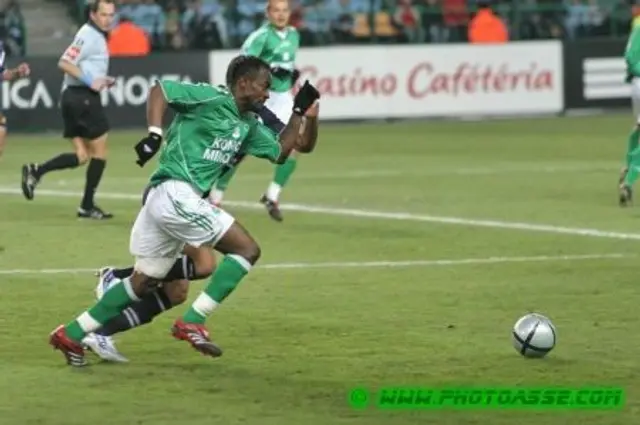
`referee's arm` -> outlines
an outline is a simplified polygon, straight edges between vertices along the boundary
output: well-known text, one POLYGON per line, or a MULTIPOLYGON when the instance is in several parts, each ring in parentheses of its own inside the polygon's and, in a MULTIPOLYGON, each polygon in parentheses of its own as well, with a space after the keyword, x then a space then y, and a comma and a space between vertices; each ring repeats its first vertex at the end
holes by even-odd
POLYGON ((60 70, 82 82, 95 91, 99 91, 109 86, 109 82, 107 78, 97 78, 93 79, 88 75, 83 72, 79 66, 82 60, 86 57, 88 47, 96 40, 91 40, 91 37, 86 37, 79 33, 76 37, 71 45, 67 48, 58 62, 58 66, 60 70))

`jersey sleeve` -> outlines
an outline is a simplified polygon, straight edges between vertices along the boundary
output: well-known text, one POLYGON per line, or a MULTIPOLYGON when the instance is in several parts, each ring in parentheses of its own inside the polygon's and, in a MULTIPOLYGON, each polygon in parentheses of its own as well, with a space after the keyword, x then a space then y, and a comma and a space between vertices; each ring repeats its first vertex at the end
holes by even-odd
POLYGON ((281 147, 276 134, 268 128, 256 121, 252 127, 248 135, 248 140, 246 152, 251 155, 260 158, 269 160, 272 162, 276 162, 281 154, 281 147))
POLYGON ((248 56, 252 56, 259 57, 262 55, 264 47, 266 43, 267 37, 267 30, 259 29, 249 36, 246 40, 242 46, 242 54, 248 56))
POLYGON ((91 44, 95 42, 95 38, 93 41, 90 33, 82 29, 79 30, 71 44, 66 49, 60 59, 71 63, 76 66, 81 60, 87 56, 87 52, 91 44))
POLYGON ((640 77, 640 29, 634 29, 630 35, 625 51, 625 55, 624 56, 627 68, 629 74, 636 77, 640 77))
POLYGON ((210 103, 224 95, 220 90, 208 84, 200 83, 197 84, 166 80, 160 80, 159 85, 168 104, 174 108, 185 109, 191 109, 204 104, 210 103))

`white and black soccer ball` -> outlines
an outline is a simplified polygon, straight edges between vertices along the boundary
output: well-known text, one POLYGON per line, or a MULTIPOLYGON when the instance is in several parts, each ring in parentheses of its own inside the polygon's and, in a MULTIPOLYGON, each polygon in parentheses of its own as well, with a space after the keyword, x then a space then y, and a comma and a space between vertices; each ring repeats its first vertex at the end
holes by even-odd
POLYGON ((545 356, 555 347, 557 339, 557 333, 555 327, 549 318, 537 313, 531 313, 522 317, 515 323, 512 333, 512 341, 514 347, 518 353, 525 357, 534 358, 541 358, 545 356))

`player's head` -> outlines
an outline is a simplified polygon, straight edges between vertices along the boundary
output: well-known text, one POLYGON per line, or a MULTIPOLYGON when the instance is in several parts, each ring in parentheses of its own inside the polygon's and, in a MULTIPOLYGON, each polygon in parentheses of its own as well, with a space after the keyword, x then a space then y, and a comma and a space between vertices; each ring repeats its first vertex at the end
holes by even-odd
POLYGON ((271 84, 271 75, 269 65, 261 59, 251 56, 238 56, 232 60, 228 67, 226 75, 226 82, 228 87, 231 91, 240 109, 249 110, 256 106, 262 105, 269 98, 269 91, 271 84))
POLYGON ((115 0, 91 0, 88 6, 89 10, 89 17, 92 22, 103 31, 109 31, 112 26, 115 14, 115 0))
POLYGON ((267 4, 266 14, 268 19, 272 25, 279 29, 284 29, 288 25, 291 13, 288 0, 269 0, 267 4))

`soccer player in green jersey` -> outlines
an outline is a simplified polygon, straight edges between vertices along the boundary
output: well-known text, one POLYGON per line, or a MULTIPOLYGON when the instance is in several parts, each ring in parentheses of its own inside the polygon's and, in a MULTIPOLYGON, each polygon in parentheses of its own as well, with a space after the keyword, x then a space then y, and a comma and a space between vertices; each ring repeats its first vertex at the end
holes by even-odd
POLYGON ((636 121, 633 129, 628 139, 626 157, 626 164, 621 173, 619 184, 619 205, 626 206, 632 201, 633 186, 637 180, 640 172, 640 148, 639 144, 640 136, 640 24, 635 20, 626 47, 624 57, 626 63, 627 73, 627 82, 631 84, 631 96, 633 111, 633 115, 636 121))
POLYGON ((175 321, 171 332, 176 339, 187 341, 194 348, 204 354, 216 357, 222 355, 222 350, 212 342, 205 324, 206 319, 233 291, 260 258, 260 248, 254 239, 231 215, 203 199, 221 172, 237 155, 246 154, 282 163, 293 149, 309 153, 316 145, 318 126, 318 92, 306 81, 293 101, 293 113, 279 136, 263 125, 251 110, 267 99, 271 81, 269 65, 257 57, 244 57, 232 70, 229 87, 161 81, 150 90, 147 108, 149 134, 145 140, 162 136, 162 120, 168 106, 174 110, 175 116, 166 134, 166 144, 159 158, 159 166, 150 179, 151 189, 131 231, 130 252, 135 258, 134 272, 130 277, 120 280, 110 287, 95 305, 67 324, 59 326, 50 334, 50 344, 63 353, 69 366, 85 366, 86 362, 82 340, 88 333, 97 331, 108 321, 117 316, 133 302, 138 301, 159 281, 165 278, 187 245, 194 248, 194 255, 215 264, 214 248, 224 256, 205 288, 182 318, 175 321), (300 137, 303 116, 307 118, 304 131, 308 137, 300 137))
MULTIPOLYGON (((265 106, 275 113, 279 120, 286 123, 289 119, 293 102, 291 91, 299 75, 295 67, 296 54, 299 47, 300 38, 298 32, 295 28, 288 25, 291 11, 287 0, 270 0, 267 5, 267 13, 268 22, 248 36, 242 47, 242 54, 258 57, 269 63, 272 71, 273 83, 265 106)), ((298 155, 295 149, 284 163, 276 166, 274 177, 260 200, 265 206, 270 216, 277 221, 282 221, 283 217, 278 205, 281 190, 289 181, 296 168, 298 155)), ((224 192, 238 167, 234 167, 231 171, 222 177, 217 183, 210 197, 211 201, 218 205, 222 202, 224 192)))

